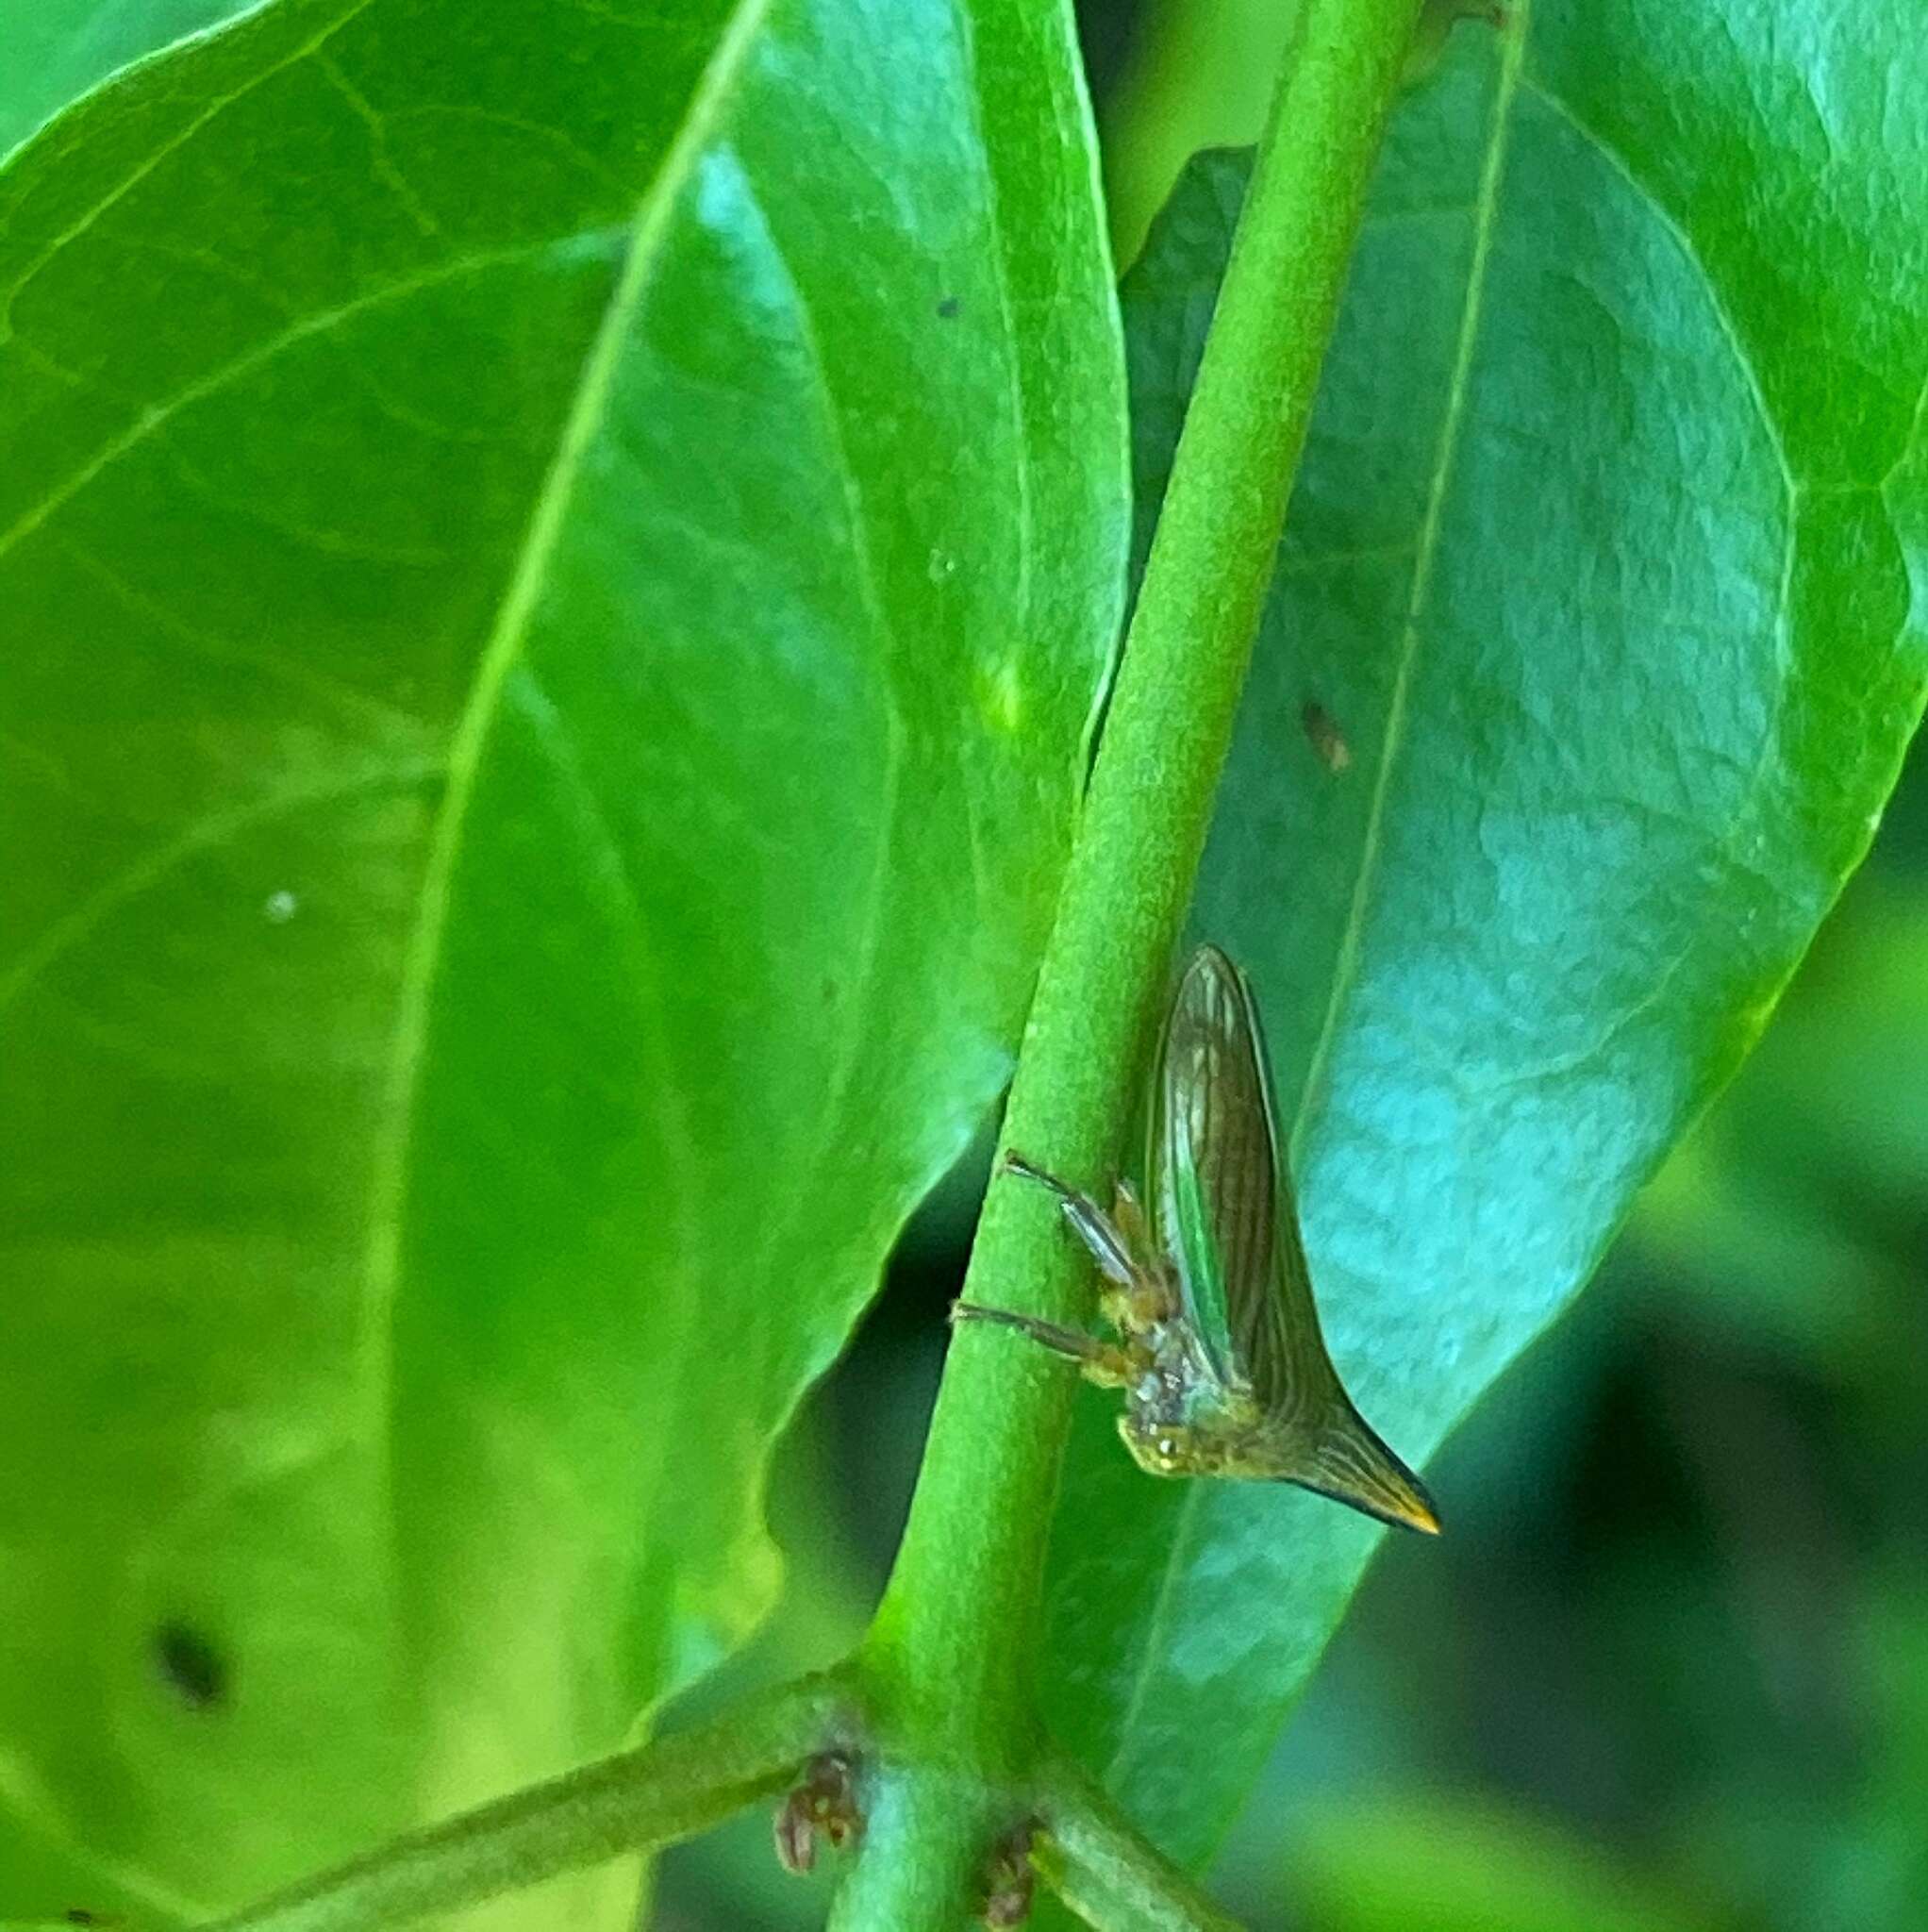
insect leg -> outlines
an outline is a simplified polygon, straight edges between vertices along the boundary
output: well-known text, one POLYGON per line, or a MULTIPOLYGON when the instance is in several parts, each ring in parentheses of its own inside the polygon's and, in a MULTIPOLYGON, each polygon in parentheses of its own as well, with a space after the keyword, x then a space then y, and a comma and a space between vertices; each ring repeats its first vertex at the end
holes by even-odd
POLYGON ((1115 1226, 1129 1247, 1139 1255, 1148 1255, 1153 1252, 1152 1235, 1148 1217, 1136 1191, 1122 1175, 1116 1182, 1111 1218, 1115 1226))
POLYGON ((1177 1315, 1180 1301, 1167 1261, 1156 1246, 1148 1216, 1135 1190, 1122 1175, 1115 1186, 1111 1221, 1129 1252, 1139 1257, 1132 1281, 1120 1291, 1107 1296, 1106 1312, 1115 1324, 1137 1333, 1177 1315))
POLYGON ((1103 1342, 1081 1331, 1013 1311, 960 1301, 954 1302, 950 1314, 954 1324, 972 1319, 1013 1328, 1055 1353, 1076 1361, 1086 1377, 1101 1387, 1122 1388, 1129 1386, 1135 1374, 1132 1359, 1122 1348, 1103 1342))
POLYGON ((1131 1245, 1118 1225, 1093 1200, 1029 1162, 1022 1156, 1007 1150, 1001 1164, 1002 1170, 1041 1184, 1056 1197, 1065 1218, 1095 1258, 1103 1274, 1122 1288, 1133 1288, 1141 1274, 1131 1245))

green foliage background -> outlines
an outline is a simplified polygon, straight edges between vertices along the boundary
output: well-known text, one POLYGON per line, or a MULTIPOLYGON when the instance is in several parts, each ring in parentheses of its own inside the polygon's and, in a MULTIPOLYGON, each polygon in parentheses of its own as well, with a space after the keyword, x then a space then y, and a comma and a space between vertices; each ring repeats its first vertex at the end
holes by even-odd
MULTIPOLYGON (((873 113, 890 55, 695 5, 680 65, 638 63, 614 14, 519 8, 518 32, 580 40, 579 86, 531 105, 541 63, 463 9, 285 0, 197 52, 263 169, 135 175, 76 248, 71 197, 102 156, 188 146, 208 94, 161 68, 64 121, 8 184, 27 466, 94 441, 112 455, 8 513, 15 608, 114 641, 137 680, 77 691, 63 661, 14 666, 14 717, 42 760, 11 774, 58 835, 12 884, 11 1253, 34 1291, 0 1313, 14 1360, 80 1371, 8 1406, 4 1874, 25 1893, 190 1910, 600 1747, 748 1628, 775 1589, 755 1524, 763 1453, 799 1390, 833 1356, 906 1208, 951 1159, 1007 1068, 1115 615, 1124 536, 1102 290, 1058 274, 1091 226, 1067 47, 991 9, 933 8, 945 84, 873 113), (274 256, 291 208, 271 198, 352 147, 373 162, 353 248, 274 256), (248 1659, 241 1743, 259 1841, 236 1815, 237 1735, 198 1724, 225 1696, 223 1657, 248 1659), (491 108, 457 138, 433 119, 449 62, 472 59, 491 108), (43 1448, 84 1397, 116 1418, 48 1478, 43 1448), (239 213, 267 255, 251 287, 203 244, 239 213), (146 306, 125 259, 172 262, 169 304, 146 306), (637 683, 624 625, 644 620, 660 683, 637 683), (255 1284, 311 1277, 299 1326, 255 1284), (92 1183, 102 1144, 137 1150, 110 1197, 92 1183), (410 1726, 397 1735, 383 1685, 410 1674, 410 1726), (795 149, 833 156, 826 180, 793 181, 795 149), (731 559, 755 565, 749 601, 722 598, 731 559)), ((1878 36, 1816 102, 1822 134, 1720 91, 1721 59, 1676 8, 1548 5, 1528 58, 1464 27, 1417 87, 1388 155, 1274 592, 1199 922, 1255 965, 1271 1006, 1309 1238, 1366 1407, 1422 1455, 1586 1279, 1631 1187, 1751 1041, 1879 798, 1920 686, 1896 501, 1919 506, 1919 248, 1855 253, 1928 177, 1928 148, 1872 122, 1878 36), (1716 156, 1815 254, 1792 276, 1723 192, 1716 156), (1352 763, 1321 762, 1299 724, 1313 700, 1343 724, 1352 763), (1692 140, 1667 105, 1706 79, 1692 140)), ((1221 1858, 1227 1899, 1261 1927, 1904 1927, 1928 1909, 1912 1793, 1928 1774, 1928 1591, 1918 1557, 1928 810, 1904 795, 1880 856, 1817 951, 1769 1044, 1654 1188, 1601 1291, 1448 1448, 1452 1538, 1393 1551, 1282 1748, 1260 1772, 1374 1544, 1365 1527, 1303 1497, 1155 1487, 1089 1404, 1067 1479, 1049 1674, 1059 1728, 1166 1843, 1202 1855, 1261 1779, 1221 1858)), ((897 1289, 777 1472, 773 1521, 789 1561, 781 1614, 730 1682, 830 1660, 874 1595, 972 1189, 968 1165, 898 1250, 897 1289)), ((1113 219, 1132 252, 1185 153, 1249 134, 1277 13, 1174 7, 1108 101, 1113 219)), ((1161 481, 1240 178, 1219 158, 1189 177, 1128 291, 1141 532, 1161 481)), ((64 38, 41 15, 0 144, 143 45, 236 8, 96 9, 64 38)), ((663 1924, 807 1923, 818 1888, 778 1882, 764 1825, 671 1860, 663 1924)))

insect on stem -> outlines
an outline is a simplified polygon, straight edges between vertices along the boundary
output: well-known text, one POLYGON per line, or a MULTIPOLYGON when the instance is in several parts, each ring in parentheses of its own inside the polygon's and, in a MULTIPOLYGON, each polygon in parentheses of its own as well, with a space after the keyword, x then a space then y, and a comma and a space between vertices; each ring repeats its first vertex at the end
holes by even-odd
POLYGON ((1227 1476, 1294 1483, 1398 1526, 1437 1534, 1440 1519, 1423 1485, 1365 1421, 1342 1385, 1323 1341, 1288 1176, 1282 1157, 1263 1035, 1250 984, 1221 950, 1204 945, 1193 955, 1177 985, 1155 1063, 1146 1161, 1147 1207, 1121 1183, 1111 1211, 1017 1153, 1006 1153, 999 1170, 1047 1189, 1100 1269, 1102 1309, 1117 1342, 1017 1312, 958 1302, 953 1319, 1003 1324, 1077 1364, 1089 1380, 1126 1391, 1120 1434, 1139 1464, 1155 1474, 1227 1476))

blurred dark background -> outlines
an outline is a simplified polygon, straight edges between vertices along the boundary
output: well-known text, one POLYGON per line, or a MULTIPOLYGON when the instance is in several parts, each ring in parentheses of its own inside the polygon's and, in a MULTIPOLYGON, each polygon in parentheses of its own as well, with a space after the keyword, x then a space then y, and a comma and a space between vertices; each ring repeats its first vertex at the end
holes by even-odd
MULTIPOLYGON (((1217 1895, 1258 1932, 1921 1932, 1928 1907, 1928 757, 1917 756, 1864 870, 1850 885, 1749 1067, 1648 1191, 1604 1271, 1574 1310, 1507 1375, 1428 1472, 1452 1507, 1452 1533, 1436 1544, 1389 1539, 1217 1865, 1217 1895)), ((787 1444, 774 1477, 772 1516, 791 1565, 785 1605, 730 1681, 832 1659, 861 1631, 901 1524, 982 1176, 981 1159, 933 1201, 906 1236, 878 1307, 787 1444)), ((1255 137, 1291 0, 1093 0, 1081 8, 1122 265, 1190 151, 1255 137)), ((666 1861, 654 1923, 682 1932, 821 1924, 825 1879, 789 1880, 773 1863, 768 1819, 755 1815, 666 1861)))

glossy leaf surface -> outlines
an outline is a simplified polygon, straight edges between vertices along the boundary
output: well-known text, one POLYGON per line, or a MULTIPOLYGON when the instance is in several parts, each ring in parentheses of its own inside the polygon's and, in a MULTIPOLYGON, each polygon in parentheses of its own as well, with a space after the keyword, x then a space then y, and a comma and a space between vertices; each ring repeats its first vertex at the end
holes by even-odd
MULTIPOLYGON (((59 118, 0 175, 0 820, 8 826, 0 955, 0 1793, 42 1840, 184 1911, 259 1890, 396 1828, 617 1744, 658 1697, 743 1635, 774 1587, 759 1490, 769 1439, 842 1341, 906 1210, 952 1159, 1005 1078, 1050 910, 1122 586, 1126 528, 1121 355, 1070 30, 1055 11, 930 0, 881 12, 841 0, 692 1, 637 10, 558 0, 285 0, 136 71, 59 118)), ((507 1924, 591 1923, 575 1894, 508 1906, 507 1924)))
MULTIPOLYGON (((1928 205, 1928 47, 1904 9, 1861 0, 1790 18, 1728 0, 1687 10, 1650 0, 1545 0, 1509 8, 1506 36, 1466 25, 1397 116, 1321 393, 1198 899, 1194 924, 1248 968, 1264 1006, 1327 1341, 1362 1409, 1403 1453, 1422 1456, 1584 1283, 1644 1177, 1745 1052, 1876 821, 1922 702, 1928 576, 1928 295, 1918 211, 1928 205)), ((1168 1847, 1198 1859, 1239 1800, 1340 1612, 1379 1534, 1330 1503, 1267 1487, 1150 1481, 1121 1457, 1101 1398, 1082 1410, 1056 1542, 1049 1682, 1054 1725, 1168 1847)), ((1194 167, 1125 288, 1143 518, 1155 512, 1243 183, 1243 163, 1221 155, 1194 167)))

